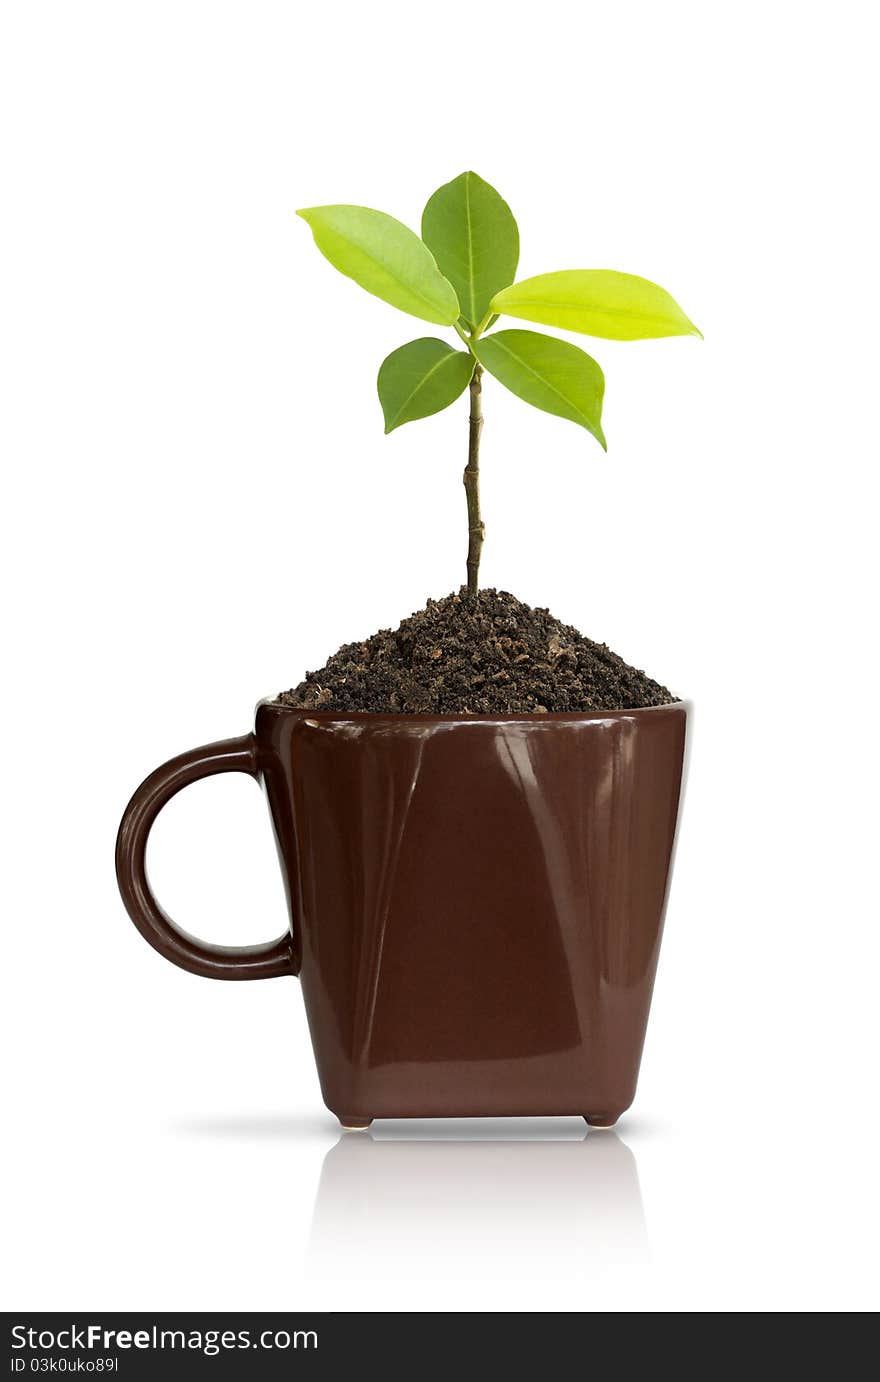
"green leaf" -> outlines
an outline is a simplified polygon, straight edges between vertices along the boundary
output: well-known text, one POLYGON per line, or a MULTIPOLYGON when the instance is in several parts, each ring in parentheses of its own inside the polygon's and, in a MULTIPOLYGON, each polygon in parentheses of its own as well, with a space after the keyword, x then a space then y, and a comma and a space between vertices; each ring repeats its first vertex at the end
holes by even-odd
POLYGON ((390 353, 381 365, 377 382, 379 395, 384 415, 386 435, 402 424, 439 412, 458 398, 470 382, 474 367, 474 359, 469 353, 457 350, 437 338, 419 338, 390 353))
POLYGON ((577 346, 539 333, 522 330, 504 330, 472 342, 471 347, 479 362, 504 385, 523 400, 542 410, 570 420, 584 427, 607 449, 601 425, 601 414, 604 391, 604 376, 598 363, 577 346))
POLYGON ((438 189, 428 201, 422 216, 422 239, 433 254, 442 272, 455 287, 464 319, 473 327, 481 323, 494 293, 512 283, 519 259, 519 232, 510 208, 497 191, 475 173, 469 170, 438 189))
POLYGON ((337 269, 371 293, 403 311, 430 322, 449 326, 457 320, 460 311, 454 288, 441 273, 431 253, 418 236, 395 218, 368 208, 346 205, 332 205, 301 210, 297 212, 311 227, 317 247, 337 269))
POLYGON ((492 311, 605 339, 630 340, 701 334, 675 301, 663 288, 639 276, 607 270, 568 270, 532 277, 496 293, 491 303, 492 311))

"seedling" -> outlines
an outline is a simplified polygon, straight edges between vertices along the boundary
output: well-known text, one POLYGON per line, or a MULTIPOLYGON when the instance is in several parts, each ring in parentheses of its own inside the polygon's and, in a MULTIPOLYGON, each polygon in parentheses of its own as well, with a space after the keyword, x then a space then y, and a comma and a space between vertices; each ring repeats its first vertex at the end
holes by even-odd
POLYGON ((479 452, 482 423, 481 384, 484 369, 526 403, 581 425, 607 450, 601 419, 605 377, 597 362, 577 346, 546 334, 520 329, 491 331, 500 314, 604 339, 631 340, 701 334, 667 291, 642 277, 609 270, 574 269, 549 273, 514 282, 519 256, 519 231, 509 207, 496 190, 473 172, 465 172, 436 191, 423 209, 420 238, 395 218, 373 209, 350 205, 330 205, 298 211, 311 228, 318 248, 336 268, 375 296, 418 318, 456 330, 464 350, 435 337, 423 337, 403 345, 383 361, 377 378, 386 434, 406 423, 440 412, 469 388, 470 401, 468 458, 464 473, 468 520, 467 589, 476 596, 485 529, 480 510, 479 452))

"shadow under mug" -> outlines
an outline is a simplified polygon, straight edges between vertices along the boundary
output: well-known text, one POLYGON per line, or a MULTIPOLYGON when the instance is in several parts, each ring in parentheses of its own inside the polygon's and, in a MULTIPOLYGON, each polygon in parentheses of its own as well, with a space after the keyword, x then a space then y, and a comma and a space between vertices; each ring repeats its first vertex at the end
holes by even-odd
POLYGON ((683 703, 636 711, 501 717, 340 714, 292 709, 265 702, 258 706, 254 733, 202 747, 170 760, 143 781, 125 811, 117 842, 117 877, 127 911, 142 934, 168 960, 199 975, 233 981, 299 974, 325 1103, 346 1127, 367 1127, 373 1118, 581 1114, 594 1126, 611 1126, 634 1097, 662 930, 681 791, 688 707, 683 703), (171 922, 151 892, 144 861, 149 833, 159 811, 181 788, 204 777, 235 770, 265 784, 291 916, 289 933, 263 945, 230 948, 198 940, 171 922))

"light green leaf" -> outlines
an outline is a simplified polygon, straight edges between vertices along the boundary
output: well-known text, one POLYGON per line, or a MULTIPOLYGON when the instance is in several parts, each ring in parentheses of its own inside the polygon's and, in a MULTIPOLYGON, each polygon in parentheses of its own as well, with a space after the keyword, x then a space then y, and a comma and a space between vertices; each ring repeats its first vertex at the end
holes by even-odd
POLYGON ((488 310, 493 294, 512 283, 519 259, 519 235, 517 225, 508 205, 494 188, 473 172, 467 171, 438 189, 428 201, 422 216, 422 238, 434 256, 439 267, 455 288, 464 318, 473 327, 480 323, 488 310))
POLYGON ((419 338, 390 353, 380 367, 377 384, 385 421, 386 435, 402 424, 439 412, 458 398, 470 382, 474 367, 474 359, 469 353, 457 350, 437 338, 419 338))
POLYGON ((417 235, 396 219, 376 210, 350 205, 332 205, 301 210, 297 212, 311 227, 317 247, 337 269, 371 293, 403 311, 430 322, 448 326, 457 321, 460 311, 454 288, 441 273, 431 253, 417 235))
POLYGON ((598 363, 576 346, 549 336, 525 330, 504 330, 472 342, 471 347, 479 362, 504 385, 523 400, 540 409, 572 421, 584 427, 607 449, 601 425, 601 414, 604 391, 604 376, 598 363))
POLYGON ((496 293, 491 303, 492 311, 605 339, 630 340, 701 334, 675 301, 663 288, 639 276, 607 270, 568 270, 532 277, 496 293))

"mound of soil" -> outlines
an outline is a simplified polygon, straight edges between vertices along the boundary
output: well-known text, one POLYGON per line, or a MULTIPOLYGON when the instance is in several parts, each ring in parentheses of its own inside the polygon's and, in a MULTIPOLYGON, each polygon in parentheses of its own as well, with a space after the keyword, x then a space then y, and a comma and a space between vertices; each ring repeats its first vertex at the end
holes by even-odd
POLYGON ((365 641, 343 646, 320 671, 309 673, 297 687, 278 696, 277 703, 293 707, 345 712, 456 714, 491 714, 632 709, 666 704, 676 699, 668 690, 629 665, 604 645, 595 643, 541 609, 532 609, 508 593, 486 588, 474 598, 462 591, 433 602, 403 621, 396 631, 382 630, 365 641))

